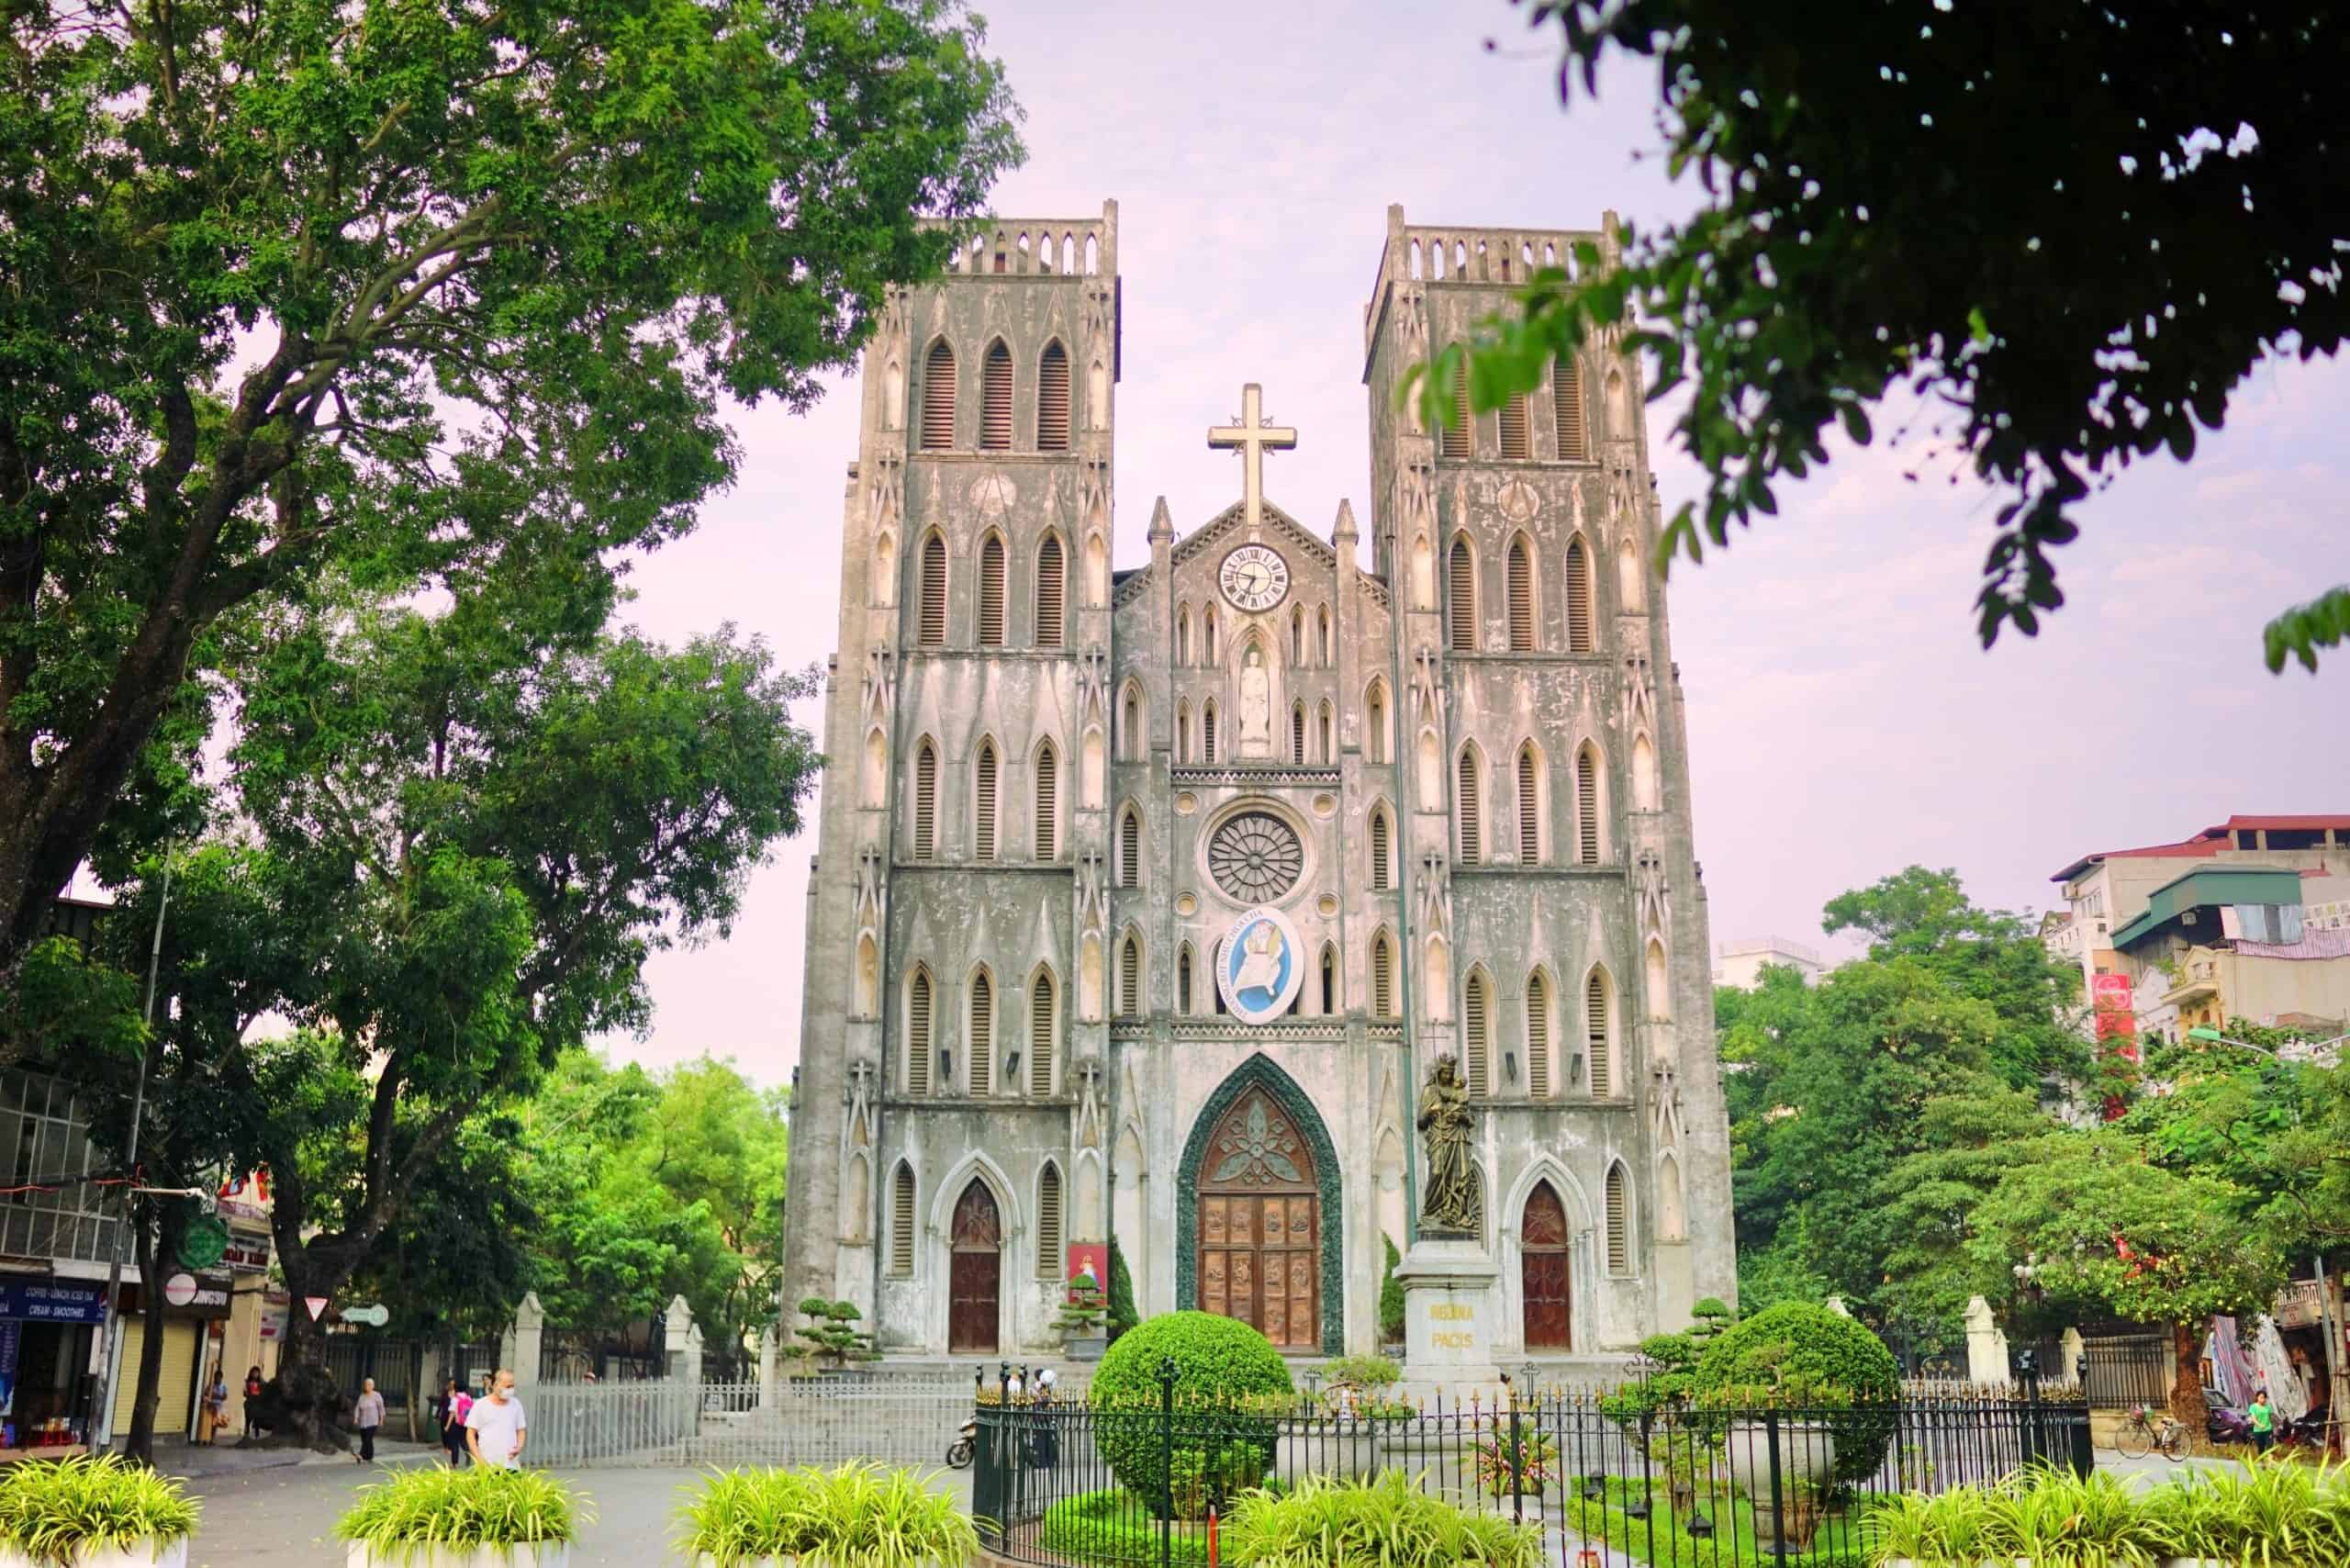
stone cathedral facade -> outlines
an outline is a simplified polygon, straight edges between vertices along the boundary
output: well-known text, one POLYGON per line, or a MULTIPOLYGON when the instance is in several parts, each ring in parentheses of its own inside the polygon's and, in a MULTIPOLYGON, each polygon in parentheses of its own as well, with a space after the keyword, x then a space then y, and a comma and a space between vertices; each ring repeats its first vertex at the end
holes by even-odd
POLYGON ((846 483, 841 621, 829 691, 789 1190, 787 1295, 850 1299, 890 1355, 1053 1355, 1066 1281, 1117 1238, 1144 1315, 1193 1305, 1244 1317, 1300 1355, 1372 1349, 1385 1238, 1415 1249, 1418 1087, 1448 1052, 1469 1086, 1488 1301, 1476 1316, 1489 1361, 1618 1354, 1734 1286, 1727 1130, 1713 1046, 1706 902, 1693 855, 1683 712, 1660 585, 1646 568, 1657 524, 1636 359, 1601 340, 1528 398, 1460 431, 1427 431, 1396 406, 1399 376, 1505 302, 1527 270, 1615 233, 1411 228, 1394 207, 1364 327, 1363 380, 1373 439, 1368 553, 1350 504, 1326 505, 1326 535, 1263 498, 1267 456, 1297 438, 1264 423, 1259 389, 1211 440, 1241 454, 1241 498, 1210 518, 1149 517, 1147 563, 1113 560, 1120 311, 1115 204, 1086 220, 997 222, 937 282, 895 297, 864 362, 860 449, 846 483))

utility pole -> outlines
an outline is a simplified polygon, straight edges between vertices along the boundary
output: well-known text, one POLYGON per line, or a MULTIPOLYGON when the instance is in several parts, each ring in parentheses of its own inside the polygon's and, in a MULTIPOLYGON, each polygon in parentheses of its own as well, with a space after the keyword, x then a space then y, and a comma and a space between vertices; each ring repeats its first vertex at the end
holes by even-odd
MULTIPOLYGON (((88 1426, 93 1451, 102 1425, 111 1444, 111 1403, 124 1330, 118 1305, 137 1177, 145 1086, 151 1053, 147 1044, 142 1044, 127 1148, 123 1211, 115 1234, 104 1301, 106 1316, 106 1350, 100 1361, 88 1426)), ((173 846, 167 841, 162 886, 151 944, 143 1012, 145 1026, 151 1036, 162 943, 173 870, 173 846)), ((142 1280, 142 1289, 155 1289, 155 1282, 142 1280)))

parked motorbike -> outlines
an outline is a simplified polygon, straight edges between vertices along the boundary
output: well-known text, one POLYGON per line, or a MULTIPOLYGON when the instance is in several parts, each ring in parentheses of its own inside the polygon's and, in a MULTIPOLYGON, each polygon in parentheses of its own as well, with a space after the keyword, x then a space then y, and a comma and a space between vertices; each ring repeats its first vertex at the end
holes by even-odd
POLYGON ((2207 1438, 2214 1444, 2250 1444, 2254 1439, 2248 1417, 2243 1410, 2229 1406, 2214 1406, 2209 1408, 2207 1416, 2207 1438))
POLYGON ((950 1469, 967 1468, 974 1459, 977 1420, 975 1416, 966 1419, 959 1428, 957 1437, 951 1442, 946 1451, 946 1462, 950 1469))
POLYGON ((2278 1448, 2307 1447, 2322 1452, 2326 1449, 2328 1436, 2325 1412, 2322 1409, 2308 1414, 2300 1419, 2278 1424, 2276 1436, 2278 1448))

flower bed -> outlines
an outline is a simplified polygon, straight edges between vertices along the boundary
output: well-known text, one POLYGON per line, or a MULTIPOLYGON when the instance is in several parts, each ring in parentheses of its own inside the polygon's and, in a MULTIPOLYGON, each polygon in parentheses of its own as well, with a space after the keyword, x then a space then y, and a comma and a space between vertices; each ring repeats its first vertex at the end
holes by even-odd
POLYGON ((352 1568, 563 1568, 580 1525, 593 1519, 588 1499, 545 1473, 479 1465, 459 1470, 432 1465, 409 1468, 386 1481, 359 1488, 353 1506, 336 1525, 336 1537, 349 1544, 352 1568))
POLYGON ((798 1561, 841 1568, 957 1568, 977 1555, 977 1532, 951 1493, 934 1492, 914 1471, 853 1462, 833 1469, 713 1471, 678 1509, 678 1545, 686 1560, 700 1568, 732 1568, 798 1561))
POLYGON ((0 1477, 0 1568, 76 1564, 87 1568, 109 1568, 118 1563, 177 1568, 186 1561, 187 1546, 200 1518, 200 1506, 184 1494, 181 1483, 110 1455, 12 1465, 0 1477))

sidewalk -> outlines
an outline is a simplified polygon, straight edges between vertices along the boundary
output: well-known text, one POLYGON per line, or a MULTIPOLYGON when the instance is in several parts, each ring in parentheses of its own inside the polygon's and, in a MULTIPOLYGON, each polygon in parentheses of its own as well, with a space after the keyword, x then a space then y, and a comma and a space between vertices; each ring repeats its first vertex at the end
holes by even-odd
MULTIPOLYGON (((187 1479, 241 1474, 249 1472, 300 1466, 341 1466, 363 1473, 368 1467, 357 1464, 352 1453, 321 1454, 293 1448, 240 1448, 229 1442, 209 1447, 185 1442, 157 1442, 155 1453, 156 1469, 162 1473, 187 1479)), ((435 1462, 443 1452, 437 1444, 389 1440, 378 1436, 375 1468, 435 1462)))

